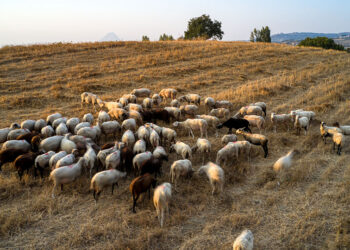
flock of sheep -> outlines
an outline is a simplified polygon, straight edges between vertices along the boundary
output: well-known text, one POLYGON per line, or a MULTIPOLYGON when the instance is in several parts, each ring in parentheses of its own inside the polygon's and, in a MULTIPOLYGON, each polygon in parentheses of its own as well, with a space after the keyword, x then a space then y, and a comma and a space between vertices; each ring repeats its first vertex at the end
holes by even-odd
MULTIPOLYGON (((67 118, 57 113, 48 116, 46 120, 26 120, 20 124, 14 123, 8 128, 0 129, 0 143, 3 143, 0 153, 0 167, 7 162, 12 162, 21 180, 24 171, 34 170, 35 177, 38 171, 43 178, 45 172, 50 171, 49 179, 54 183, 52 194, 53 199, 57 188, 74 181, 86 171, 91 180, 91 188, 96 203, 102 190, 108 187, 112 187, 112 193, 119 180, 131 175, 135 177, 129 186, 133 199, 133 212, 135 212, 136 203, 140 195, 148 191, 150 198, 150 189, 154 187, 153 201, 161 227, 163 226, 166 211, 169 215, 169 205, 172 195, 172 186, 168 181, 157 186, 157 175, 161 175, 163 162, 168 160, 168 155, 175 152, 179 159, 172 163, 170 169, 170 177, 176 191, 179 178, 189 178, 195 173, 204 174, 208 177, 213 194, 223 192, 225 176, 223 168, 230 166, 242 156, 251 162, 251 150, 253 145, 261 146, 264 152, 264 157, 268 157, 268 137, 262 134, 265 130, 266 106, 265 102, 257 102, 241 108, 234 116, 230 115, 234 107, 230 101, 216 101, 210 97, 204 98, 205 114, 198 114, 202 98, 196 94, 188 94, 177 98, 177 90, 169 88, 151 96, 151 91, 145 88, 135 89, 129 94, 124 95, 115 102, 104 101, 94 94, 86 92, 81 94, 81 105, 92 105, 94 111, 99 108, 96 125, 92 113, 85 114, 82 120, 77 117, 67 118), (225 146, 218 151, 215 163, 208 161, 208 156, 211 151, 211 144, 207 137, 209 132, 218 137, 218 129, 228 127, 228 134, 222 137, 221 141, 225 146), (193 147, 177 139, 177 134, 183 132, 194 138, 198 132, 199 137, 193 147), (202 154, 202 166, 195 172, 191 161, 194 153, 202 154), (160 126, 159 122, 166 124, 172 123, 172 128, 160 126), (260 133, 251 133, 255 127, 260 133), (243 140, 238 140, 238 136, 242 136, 243 140), (165 107, 170 99, 170 106, 165 107)), ((274 132, 279 128, 296 128, 298 135, 302 129, 307 133, 311 121, 315 116, 315 112, 298 109, 286 114, 270 114, 274 132)), ((331 127, 322 122, 319 130, 326 144, 326 137, 331 137, 339 155, 346 135, 350 135, 350 126, 341 126, 337 123, 331 127)), ((244 230, 233 244, 233 249, 253 249, 253 236, 252 231, 244 230)), ((277 172, 292 166, 293 158, 298 154, 298 150, 291 150, 288 154, 278 159, 272 169, 277 172)))

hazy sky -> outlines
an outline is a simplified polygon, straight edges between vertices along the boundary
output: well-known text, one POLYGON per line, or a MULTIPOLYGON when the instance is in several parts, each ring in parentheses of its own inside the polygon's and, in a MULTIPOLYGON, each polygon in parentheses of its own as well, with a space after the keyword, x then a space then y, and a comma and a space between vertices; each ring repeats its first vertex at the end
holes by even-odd
POLYGON ((226 0, 186 0, 176 0, 172 1, 162 0, 134 1, 128 0, 6 0, 0 0, 0 45, 38 43, 65 41, 96 41, 102 38, 106 33, 113 32, 122 40, 140 40, 143 35, 148 35, 151 40, 158 40, 160 34, 164 33, 171 34, 176 38, 182 35, 190 18, 199 16, 203 14, 209 14, 211 18, 222 22, 222 28, 225 33, 223 40, 248 40, 251 30, 255 27, 259 28, 266 25, 270 27, 272 34, 284 32, 337 32, 350 31, 350 0, 226 0))

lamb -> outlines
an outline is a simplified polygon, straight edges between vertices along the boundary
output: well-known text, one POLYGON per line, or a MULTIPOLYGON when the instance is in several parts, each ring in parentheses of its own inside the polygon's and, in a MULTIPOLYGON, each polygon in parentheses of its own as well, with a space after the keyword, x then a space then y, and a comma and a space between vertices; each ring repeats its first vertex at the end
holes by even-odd
POLYGON ((123 135, 121 140, 127 147, 132 148, 135 142, 135 137, 132 131, 130 130, 126 130, 128 131, 125 131, 123 135))
POLYGON ((56 163, 61 159, 67 155, 67 153, 65 151, 61 151, 57 153, 52 156, 49 161, 49 166, 51 170, 55 169, 56 163))
POLYGON ((332 135, 333 145, 333 150, 335 150, 335 146, 337 146, 337 154, 340 155, 341 155, 342 146, 344 142, 345 139, 343 134, 338 132, 332 135))
POLYGON ((79 151, 75 149, 71 154, 68 154, 62 158, 58 160, 55 166, 55 168, 60 168, 60 167, 69 165, 74 163, 76 158, 79 154, 79 151))
POLYGON ((151 98, 147 97, 148 98, 143 99, 142 106, 143 108, 147 109, 151 109, 153 105, 153 100, 151 98))
POLYGON ((226 134, 228 135, 224 135, 221 140, 222 144, 226 144, 230 142, 236 142, 237 140, 237 136, 234 134, 226 134))
POLYGON ((64 135, 68 133, 68 129, 65 123, 60 123, 56 129, 56 135, 64 135))
POLYGON ((271 121, 273 125, 274 131, 276 134, 276 129, 278 124, 284 124, 288 127, 287 128, 289 132, 289 125, 292 124, 293 120, 293 116, 290 114, 279 114, 271 113, 271 121))
POLYGON ((146 142, 142 139, 139 140, 135 142, 137 143, 134 144, 133 151, 134 155, 145 152, 146 150, 146 142))
POLYGON ((63 151, 64 151, 68 153, 69 154, 75 149, 77 149, 77 144, 76 146, 75 142, 71 141, 69 138, 69 134, 66 134, 62 140, 61 139, 60 150, 63 151))
POLYGON ((245 119, 248 121, 250 126, 254 126, 258 128, 261 134, 261 130, 265 128, 265 119, 263 117, 255 115, 245 115, 244 118, 245 119))
POLYGON ((181 115, 181 112, 179 108, 173 107, 165 107, 164 109, 169 113, 171 117, 172 117, 176 120, 179 120, 181 115))
POLYGON ((136 131, 136 123, 135 119, 131 118, 124 120, 121 126, 122 126, 122 129, 126 130, 130 130, 134 132, 136 131))
POLYGON ((114 184, 118 186, 118 182, 121 178, 125 178, 126 176, 126 172, 121 172, 115 169, 110 169, 108 170, 102 171, 95 174, 92 179, 91 182, 90 186, 90 190, 93 190, 93 196, 95 200, 95 203, 97 203, 99 196, 103 189, 110 186, 112 187, 112 195, 113 195, 114 188, 114 184))
POLYGON ((83 156, 85 165, 86 168, 89 169, 89 174, 90 179, 92 175, 92 169, 93 171, 97 158, 97 156, 93 148, 92 147, 88 142, 87 144, 87 150, 83 156))
POLYGON ((213 128, 215 131, 215 136, 218 137, 218 134, 217 127, 220 123, 220 121, 217 117, 210 115, 196 115, 195 118, 199 119, 203 119, 207 121, 209 127, 213 128))
POLYGON ((152 97, 152 101, 153 105, 158 106, 160 105, 162 101, 162 97, 158 94, 154 94, 152 97))
POLYGON ((161 140, 164 144, 165 146, 167 142, 172 143, 176 143, 176 138, 177 134, 175 130, 169 128, 163 127, 162 129, 161 127, 161 132, 160 134, 161 140))
POLYGON ((102 110, 101 110, 98 115, 98 122, 102 123, 105 122, 110 121, 111 118, 110 117, 107 112, 106 112, 102 110))
POLYGON ((61 190, 63 190, 63 184, 67 184, 72 182, 76 180, 76 178, 80 176, 81 174, 82 167, 84 163, 84 159, 82 156, 77 163, 59 168, 54 169, 50 174, 50 175, 49 179, 53 181, 54 182, 54 186, 52 192, 52 198, 56 198, 54 194, 57 186, 61 184, 61 190))
POLYGON ((128 113, 129 118, 133 118, 136 122, 136 124, 141 125, 143 124, 143 120, 141 114, 139 112, 134 110, 130 110, 128 113))
POLYGON ((180 106, 180 102, 176 99, 175 99, 171 101, 170 104, 171 107, 175 107, 179 108, 180 106))
POLYGON ((297 130, 297 134, 299 135, 300 134, 300 130, 303 128, 305 131, 305 135, 307 134, 307 130, 308 130, 310 125, 309 121, 310 121, 308 117, 299 117, 299 115, 296 115, 295 120, 294 126, 297 130))
POLYGON ((238 129, 237 131, 236 129, 236 134, 240 134, 249 142, 254 145, 261 145, 264 151, 264 157, 265 159, 268 155, 268 140, 266 136, 259 134, 253 134, 246 132, 242 129, 238 129))
POLYGON ((166 210, 169 216, 169 205, 171 198, 171 184, 166 182, 158 186, 157 187, 154 192, 153 200, 156 210, 159 222, 160 222, 160 226, 163 227, 165 216, 165 212, 166 210))
POLYGON ((170 88, 166 88, 168 89, 163 89, 159 92, 159 96, 163 98, 163 101, 166 101, 166 99, 170 99, 172 100, 176 99, 177 94, 177 90, 170 88))
POLYGON ((249 230, 244 230, 235 240, 233 244, 233 250, 253 250, 253 245, 254 237, 251 231, 249 230))
POLYGON ((226 108, 230 110, 231 112, 233 109, 234 108, 232 103, 228 101, 224 100, 220 100, 222 101, 217 101, 215 102, 215 106, 213 107, 218 108, 226 108))
POLYGON ((83 117, 83 120, 81 121, 86 122, 90 122, 88 123, 93 124, 94 120, 94 118, 92 114, 91 113, 87 113, 89 114, 85 114, 83 117))
POLYGON ((35 122, 37 121, 34 120, 26 120, 21 123, 21 128, 24 129, 29 129, 27 130, 33 131, 35 126, 35 122))
POLYGON ((52 114, 48 116, 47 117, 46 121, 47 125, 52 125, 53 121, 57 119, 62 117, 63 116, 59 113, 56 113, 52 114))
POLYGON ((232 162, 233 158, 238 159, 238 155, 239 147, 237 143, 229 142, 231 143, 229 143, 217 152, 217 155, 216 162, 218 165, 223 163, 223 166, 229 166, 229 162, 233 163, 232 162))
POLYGON ((193 130, 199 130, 200 132, 200 137, 201 137, 205 136, 207 139, 207 133, 208 123, 203 119, 188 119, 183 122, 174 122, 173 125, 175 127, 183 128, 188 131, 189 131, 189 136, 193 136, 191 137, 194 138, 193 130))
POLYGON ((121 155, 119 150, 117 150, 107 155, 105 162, 106 166, 106 169, 116 169, 118 168, 121 162, 121 155))
POLYGON ((204 100, 205 108, 205 112, 208 113, 210 109, 211 110, 215 108, 215 101, 212 97, 208 97, 204 100))
POLYGON ((29 170, 34 164, 35 158, 41 153, 37 152, 28 152, 28 153, 21 155, 16 158, 14 162, 14 166, 18 173, 20 181, 21 179, 23 174, 26 169, 27 171, 27 175, 29 170))
POLYGON ((336 127, 334 127, 326 126, 326 124, 325 122, 321 122, 320 127, 320 132, 325 144, 326 144, 326 137, 330 137, 334 135, 333 134, 337 133, 341 133, 343 131, 340 128, 336 127))
POLYGON ((334 126, 339 128, 341 130, 342 134, 346 135, 350 135, 350 125, 346 125, 340 126, 338 122, 336 122, 335 121, 334 126))
POLYGON ((282 170, 288 169, 291 167, 294 160, 297 155, 300 154, 298 150, 291 150, 284 156, 280 158, 274 163, 273 168, 274 171, 277 172, 284 171, 282 170))
POLYGON ((22 150, 28 152, 31 148, 31 144, 30 144, 25 140, 8 140, 10 141, 6 141, 2 146, 2 150, 7 149, 13 149, 22 150))
POLYGON ((36 132, 40 132, 42 128, 46 126, 47 125, 44 119, 40 119, 36 121, 35 120, 34 129, 36 132))
POLYGON ((178 156, 179 154, 182 158, 183 159, 187 159, 192 158, 192 151, 189 145, 186 144, 182 142, 177 142, 171 146, 169 150, 169 154, 170 153, 175 151, 178 156))
POLYGON ((183 106, 184 105, 180 106, 180 110, 182 115, 188 115, 192 117, 196 117, 195 116, 198 112, 199 108, 195 105, 187 105, 183 106))
POLYGON ((2 170, 2 165, 9 162, 13 162, 17 157, 28 152, 28 150, 25 150, 21 148, 22 149, 1 149, 0 152, 0 173, 2 170))
POLYGON ((130 93, 136 96, 137 97, 149 97, 151 93, 151 91, 147 88, 141 88, 137 89, 132 89, 134 90, 130 93))
POLYGON ((41 133, 45 139, 46 138, 53 136, 55 133, 54 129, 49 125, 46 126, 41 129, 41 133))
POLYGON ((125 94, 121 97, 124 98, 126 98, 127 99, 129 103, 135 103, 137 102, 137 98, 136 95, 130 94, 125 94))
POLYGON ((59 136, 58 135, 50 137, 49 137, 41 141, 40 144, 39 148, 45 152, 51 151, 55 151, 55 152, 59 149, 61 142, 63 138, 63 136, 59 136))
POLYGON ((52 156, 56 154, 55 153, 54 151, 49 151, 49 152, 39 155, 35 158, 34 166, 36 170, 38 170, 40 173, 41 178, 43 178, 43 171, 49 167, 49 163, 52 156))
POLYGON ((156 179, 155 179, 148 173, 147 173, 143 175, 135 178, 130 184, 129 188, 133 198, 133 207, 132 209, 133 213, 136 213, 135 206, 136 208, 136 203, 140 195, 148 191, 149 195, 149 199, 150 197, 150 191, 151 187, 155 188, 156 184, 156 179))
POLYGON ((18 138, 18 136, 23 135, 31 132, 27 129, 16 129, 9 131, 9 132, 7 136, 7 140, 16 140, 14 139, 18 138))
POLYGON ((193 170, 191 161, 187 159, 183 159, 185 160, 178 160, 173 162, 170 169, 170 174, 171 182, 174 183, 175 187, 175 191, 176 190, 177 182, 180 177, 185 177, 187 178, 192 177, 194 170, 193 170))
POLYGON ((232 128, 236 129, 243 128, 244 128, 245 131, 251 132, 249 125, 250 125, 248 120, 239 118, 231 118, 229 119, 223 123, 218 125, 217 126, 218 129, 225 127, 229 128, 228 132, 229 134, 232 133, 232 128))
POLYGON ((200 105, 200 101, 201 97, 197 94, 187 94, 187 95, 179 97, 179 101, 181 102, 186 101, 188 103, 192 103, 198 105, 200 105))
POLYGON ((242 116, 249 115, 263 116, 265 114, 260 106, 246 106, 244 107, 243 107, 239 110, 238 115, 242 116))
POLYGON ((67 119, 66 117, 63 117, 55 119, 52 123, 52 127, 55 129, 62 123, 66 124, 67 120, 67 119))
POLYGON ((150 134, 150 143, 152 146, 154 148, 158 146, 159 146, 160 142, 160 138, 157 132, 153 129, 152 130, 150 134))
POLYGON ((209 114, 212 116, 215 116, 219 118, 223 118, 228 119, 230 115, 230 110, 225 108, 219 108, 217 109, 212 109, 209 114))
POLYGON ((218 165, 211 162, 209 162, 205 165, 200 167, 198 171, 199 174, 205 173, 207 176, 212 187, 212 195, 219 191, 221 192, 223 191, 224 181, 224 170, 219 166, 218 165))
POLYGON ((141 139, 145 141, 146 142, 150 141, 149 140, 150 133, 148 129, 144 126, 140 126, 137 131, 136 133, 138 138, 138 139, 142 140, 141 139))
POLYGON ((86 127, 91 127, 91 124, 88 122, 82 122, 78 124, 77 124, 74 129, 74 134, 77 134, 80 129, 86 127))
POLYGON ((191 149, 193 153, 197 151, 202 155, 202 164, 204 164, 205 158, 209 158, 211 150, 211 143, 206 139, 198 138, 195 147, 194 145, 191 149))
POLYGON ((66 125, 70 133, 74 133, 75 129, 76 126, 80 123, 80 119, 76 117, 72 118, 71 118, 67 120, 66 125))
POLYGON ((154 149, 153 154, 153 156, 155 159, 159 159, 168 161, 168 156, 165 150, 162 146, 158 146, 154 149))
POLYGON ((147 151, 146 152, 140 153, 136 155, 133 159, 133 163, 134 173, 136 174, 141 172, 142 167, 148 160, 152 159, 153 155, 151 152, 147 151))

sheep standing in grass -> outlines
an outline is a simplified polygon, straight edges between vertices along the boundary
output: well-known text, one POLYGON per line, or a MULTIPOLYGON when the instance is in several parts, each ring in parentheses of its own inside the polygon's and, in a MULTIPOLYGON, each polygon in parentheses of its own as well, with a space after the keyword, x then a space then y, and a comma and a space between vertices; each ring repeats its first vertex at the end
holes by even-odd
POLYGON ((211 115, 196 115, 195 118, 199 119, 203 119, 207 121, 208 125, 208 127, 209 127, 213 128, 215 132, 215 136, 218 137, 218 133, 217 126, 220 124, 220 120, 216 117, 211 115))
POLYGON ((131 118, 124 120, 121 126, 122 126, 122 129, 126 130, 130 130, 135 132, 136 130, 136 123, 135 119, 131 118))
POLYGON ((59 151, 61 152, 56 153, 50 158, 49 162, 49 166, 51 170, 55 169, 56 163, 61 159, 67 155, 67 152, 63 151, 59 151))
POLYGON ((126 98, 127 99, 129 103, 136 103, 137 101, 137 97, 135 95, 131 94, 125 94, 121 97, 124 98, 126 98))
POLYGON ((169 217, 169 205, 171 198, 171 184, 169 183, 162 183, 161 185, 157 186, 154 192, 153 200, 156 210, 159 222, 160 222, 160 226, 163 227, 165 216, 165 210, 167 213, 169 217))
POLYGON ((193 153, 198 151, 202 156, 202 164, 204 164, 205 158, 209 159, 210 157, 211 148, 211 144, 207 139, 199 138, 198 138, 195 146, 191 147, 193 148, 191 149, 193 153))
POLYGON ((83 155, 85 166, 89 171, 89 176, 91 179, 92 174, 92 170, 94 169, 96 161, 97 161, 97 156, 94 150, 91 145, 92 144, 87 143, 86 148, 87 146, 87 149, 84 155, 83 155))
POLYGON ((163 89, 159 92, 159 96, 162 97, 163 101, 166 101, 166 99, 172 99, 170 100, 176 99, 177 94, 177 90, 170 88, 166 88, 168 89, 163 89))
POLYGON ((127 118, 128 116, 127 111, 121 108, 112 108, 114 109, 109 110, 108 115, 109 113, 110 117, 115 119, 121 121, 127 118))
POLYGON ((34 130, 38 132, 40 132, 42 128, 46 126, 47 125, 44 119, 40 119, 36 121, 35 120, 34 130))
POLYGON ((264 113, 261 107, 259 106, 244 106, 246 107, 242 107, 239 111, 239 115, 241 116, 250 115, 263 116, 264 114, 264 113))
POLYGON ((79 129, 77 133, 77 135, 78 135, 89 138, 94 141, 97 141, 98 137, 98 133, 99 131, 92 126, 88 127, 84 127, 79 129))
POLYGON ((112 190, 111 191, 113 196, 114 186, 115 185, 119 186, 118 185, 118 181, 122 178, 126 178, 126 172, 121 172, 115 169, 110 169, 108 170, 102 171, 95 174, 92 179, 91 182, 90 186, 90 190, 93 190, 93 196, 95 200, 95 203, 97 203, 99 197, 102 190, 106 188, 107 187, 111 186, 112 190))
POLYGON ((164 108, 167 112, 168 111, 169 114, 173 119, 178 120, 179 120, 181 116, 181 112, 179 108, 173 107, 166 107, 164 108))
POLYGON ((305 134, 306 135, 310 125, 310 121, 308 117, 299 117, 299 115, 298 114, 295 118, 295 121, 294 126, 297 130, 297 134, 299 135, 302 128, 303 130, 304 128, 305 134))
POLYGON ((215 106, 213 107, 218 108, 226 108, 230 110, 231 111, 232 111, 234 107, 233 108, 233 104, 229 101, 225 100, 220 100, 222 101, 217 101, 215 102, 215 106))
POLYGON ((152 130, 150 134, 150 143, 152 146, 154 148, 160 145, 160 138, 157 132, 153 129, 152 130))
POLYGON ((101 132, 104 136, 106 138, 109 136, 107 135, 112 135, 115 139, 117 136, 117 134, 121 132, 121 128, 120 124, 116 121, 109 121, 105 122, 101 123, 103 124, 99 124, 101 129, 101 132))
POLYGON ((146 142, 142 139, 139 140, 135 142, 137 143, 134 144, 133 151, 134 155, 145 152, 146 150, 146 142))
POLYGON ((198 113, 199 109, 196 105, 183 105, 179 107, 180 111, 183 116, 188 115, 192 117, 196 117, 194 116, 198 113))
POLYGON ((79 151, 75 149, 71 154, 68 154, 59 160, 57 162, 55 166, 55 168, 61 168, 59 167, 70 165, 74 163, 76 159, 79 154, 79 151))
POLYGON ((333 143, 333 150, 335 150, 335 146, 337 146, 337 154, 340 155, 341 155, 342 146, 344 142, 345 138, 343 134, 341 133, 334 133, 332 137, 333 143))
POLYGON ((22 150, 28 152, 31 148, 31 144, 30 144, 25 140, 8 140, 10 141, 6 141, 2 146, 2 150, 7 149, 13 149, 22 150))
POLYGON ((107 112, 106 112, 102 110, 101 110, 98 115, 98 121, 101 123, 105 122, 110 121, 110 117, 107 112))
POLYGON ((21 128, 23 129, 27 129, 31 131, 35 130, 34 129, 35 124, 35 120, 26 120, 21 123, 21 128))
POLYGON ((98 163, 97 168, 97 170, 99 166, 101 166, 103 170, 104 169, 106 168, 106 157, 111 153, 117 150, 118 150, 118 146, 116 144, 115 146, 107 149, 101 150, 98 152, 97 157, 98 163))
POLYGON ((254 145, 261 145, 264 151, 264 157, 266 158, 268 155, 268 140, 266 136, 259 134, 253 134, 246 132, 242 129, 238 129, 237 131, 236 129, 236 134, 240 134, 249 142, 254 145))
POLYGON ((52 122, 52 126, 55 130, 61 123, 67 124, 66 123, 68 119, 65 117, 61 117, 56 119, 52 122))
POLYGON ((208 123, 203 119, 188 119, 183 122, 174 122, 173 125, 175 127, 183 128, 189 132, 189 136, 193 136, 191 137, 194 138, 193 130, 199 130, 200 132, 200 137, 204 137, 204 135, 207 139, 207 135, 208 123))
POLYGON ((237 140, 237 136, 234 134, 226 134, 228 135, 224 135, 221 140, 222 144, 226 145, 227 144, 230 142, 236 142, 237 140))
POLYGON ((56 135, 64 135, 68 133, 68 129, 65 123, 61 122, 63 123, 60 123, 57 127, 55 133, 56 131, 56 135))
POLYGON ((91 127, 91 124, 88 122, 80 122, 82 123, 78 123, 75 127, 74 130, 74 134, 77 134, 80 129, 86 127, 91 127))
POLYGON ((224 181, 224 170, 219 166, 211 162, 209 162, 205 165, 200 167, 198 171, 199 174, 205 173, 207 176, 212 187, 212 195, 217 192, 221 192, 223 191, 224 181))
POLYGON ((315 115, 316 114, 312 111, 297 110, 291 111, 290 115, 291 114, 295 119, 296 116, 303 117, 307 117, 310 121, 314 119, 315 115))
POLYGON ((186 102, 190 104, 191 103, 192 103, 196 105, 200 105, 200 101, 201 97, 197 94, 186 94, 188 95, 182 96, 178 98, 180 102, 186 102))
POLYGON ((155 179, 148 173, 144 174, 144 175, 134 178, 130 184, 129 188, 133 198, 133 210, 132 208, 133 213, 136 213, 135 206, 136 208, 136 203, 140 195, 148 191, 149 195, 149 199, 150 197, 150 191, 151 187, 155 188, 156 183, 156 179, 155 179))
POLYGON ((283 171, 285 169, 289 169, 292 165, 295 158, 299 153, 300 152, 296 150, 292 150, 288 152, 287 155, 284 156, 280 158, 274 163, 273 168, 274 171, 277 172, 283 171))
POLYGON ((350 125, 346 125, 340 126, 338 122, 336 122, 335 121, 334 126, 339 128, 341 130, 342 134, 346 135, 350 135, 350 125))
POLYGON ((171 107, 175 107, 179 108, 180 106, 180 102, 176 99, 175 99, 171 101, 170 104, 171 107))
POLYGON ((152 99, 153 105, 158 106, 162 103, 162 97, 158 94, 154 94, 152 97, 152 99))
POLYGON ((47 138, 53 136, 55 133, 54 129, 49 125, 46 126, 41 129, 41 133, 44 138, 47 138))
POLYGON ((171 164, 170 172, 171 182, 174 183, 175 189, 176 191, 177 182, 180 177, 185 177, 187 178, 192 177, 194 171, 193 170, 191 161, 187 159, 183 159, 185 160, 180 160, 174 161, 172 165, 171 164))
POLYGON ((238 154, 241 155, 246 155, 247 157, 247 161, 250 162, 251 149, 251 145, 252 145, 250 142, 246 141, 237 141, 233 143, 235 143, 235 144, 238 148, 238 154))
POLYGON ((69 119, 68 119, 66 123, 66 127, 67 126, 70 133, 74 133, 75 127, 80 123, 80 119, 76 117, 74 117, 69 119))
POLYGON ((93 124, 94 120, 94 118, 92 114, 90 113, 86 114, 83 116, 83 117, 82 121, 85 122, 90 122, 88 123, 93 124))
POLYGON ((161 129, 160 137, 161 139, 161 144, 162 142, 165 147, 168 141, 170 143, 176 143, 176 140, 177 134, 175 130, 168 128, 164 127, 162 128, 161 129))
POLYGON ((151 109, 153 105, 153 100, 151 98, 147 97, 148 98, 143 99, 142 103, 142 107, 145 109, 151 109))
POLYGON ((254 238, 253 233, 249 230, 244 230, 235 240, 233 244, 233 250, 253 250, 253 246, 254 238))
POLYGON ((262 111, 263 109, 264 115, 266 118, 267 111, 266 113, 267 106, 265 102, 255 102, 257 103, 253 103, 248 106, 257 106, 261 107, 262 111))
POLYGON ((293 118, 291 114, 279 114, 271 113, 271 121, 273 125, 274 130, 275 134, 276 132, 277 125, 282 124, 286 125, 287 127, 288 132, 290 127, 290 126, 293 122, 293 118))
POLYGON ((331 137, 334 136, 332 135, 336 133, 340 133, 343 131, 340 128, 336 127, 327 126, 325 122, 321 122, 320 127, 320 132, 325 144, 326 144, 326 137, 331 137))
POLYGON ((178 156, 179 154, 182 158, 183 159, 187 159, 192 158, 192 151, 189 145, 186 144, 182 142, 177 142, 171 146, 169 150, 169 154, 170 153, 175 151, 178 156))
POLYGON ((137 97, 149 97, 151 93, 151 91, 147 88, 141 88, 137 89, 133 89, 133 91, 129 94, 135 95, 137 97))
POLYGON ((139 140, 141 140, 141 139, 145 141, 145 142, 149 142, 150 131, 144 126, 140 126, 137 131, 136 133, 139 140))
POLYGON ((16 129, 9 131, 9 132, 7 136, 7 140, 16 140, 20 135, 24 135, 29 133, 31 132, 27 129, 16 129))
POLYGON ((215 101, 212 97, 208 97, 204 100, 205 108, 205 112, 207 113, 214 108, 215 108, 215 101))
POLYGON ((57 119, 62 117, 63 116, 59 113, 55 113, 53 114, 52 114, 48 116, 47 115, 46 123, 47 121, 47 125, 52 125, 53 121, 57 119))
POLYGON ((215 116, 219 118, 223 118, 228 119, 230 115, 230 113, 229 109, 223 108, 219 108, 215 109, 212 109, 209 114, 212 116, 215 116))
POLYGON ((162 146, 158 146, 154 149, 153 153, 153 157, 157 159, 164 160, 168 161, 168 156, 165 150, 162 146))
POLYGON ((2 143, 6 141, 9 133, 12 129, 10 128, 2 128, 4 129, 0 129, 0 143, 2 143))
POLYGON ((51 158, 55 153, 54 151, 50 151, 48 152, 37 156, 34 163, 35 170, 38 170, 40 173, 41 178, 43 178, 43 173, 44 169, 45 169, 49 167, 49 163, 51 158))
POLYGON ((117 169, 120 165, 121 161, 121 157, 120 150, 117 150, 111 153, 107 156, 105 161, 106 165, 106 169, 117 169))
POLYGON ((72 152, 75 149, 77 149, 77 147, 75 143, 76 142, 71 141, 69 138, 69 134, 66 134, 62 140, 61 139, 60 150, 62 150, 68 153, 68 154, 72 152))
POLYGON ((135 142, 135 138, 134 133, 130 130, 126 130, 128 131, 125 131, 121 139, 122 142, 126 144, 125 145, 131 149, 132 149, 135 142))
POLYGON ((133 159, 133 163, 134 173, 137 174, 141 173, 142 166, 149 160, 152 159, 153 155, 151 152, 147 151, 136 155, 133 159))
POLYGON ((248 121, 250 126, 256 127, 258 128, 260 133, 261 133, 261 130, 265 128, 265 120, 262 116, 252 115, 246 115, 245 114, 244 119, 248 121))
POLYGON ((231 142, 229 143, 217 152, 216 163, 216 164, 220 165, 223 164, 223 166, 227 166, 232 165, 232 162, 235 158, 236 160, 238 159, 239 145, 235 142, 233 143, 231 142), (231 162, 231 164, 228 163, 231 162))

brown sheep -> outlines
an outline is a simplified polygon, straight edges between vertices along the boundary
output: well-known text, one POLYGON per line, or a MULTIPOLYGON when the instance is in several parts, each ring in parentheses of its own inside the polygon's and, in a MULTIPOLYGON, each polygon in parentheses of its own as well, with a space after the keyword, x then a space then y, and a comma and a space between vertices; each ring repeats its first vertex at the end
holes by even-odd
POLYGON ((1 170, 2 165, 9 162, 13 162, 17 157, 23 154, 27 153, 27 151, 22 149, 4 149, 0 151, 0 172, 1 170))
MULTIPOLYGON (((33 167, 35 162, 35 159, 38 155, 44 153, 42 152, 28 152, 28 153, 21 155, 16 158, 14 162, 14 165, 17 170, 20 179, 20 181, 25 170, 27 170, 27 175, 29 170, 29 169, 33 167)), ((36 170, 34 173, 36 174, 36 170)))
POLYGON ((156 184, 156 179, 155 179, 148 173, 144 174, 144 175, 134 178, 129 187, 131 194, 132 192, 133 200, 133 207, 132 209, 133 213, 136 213, 135 206, 136 208, 136 203, 140 195, 140 194, 144 193, 148 191, 149 195, 149 200, 150 198, 150 191, 151 187, 155 188, 156 184))

